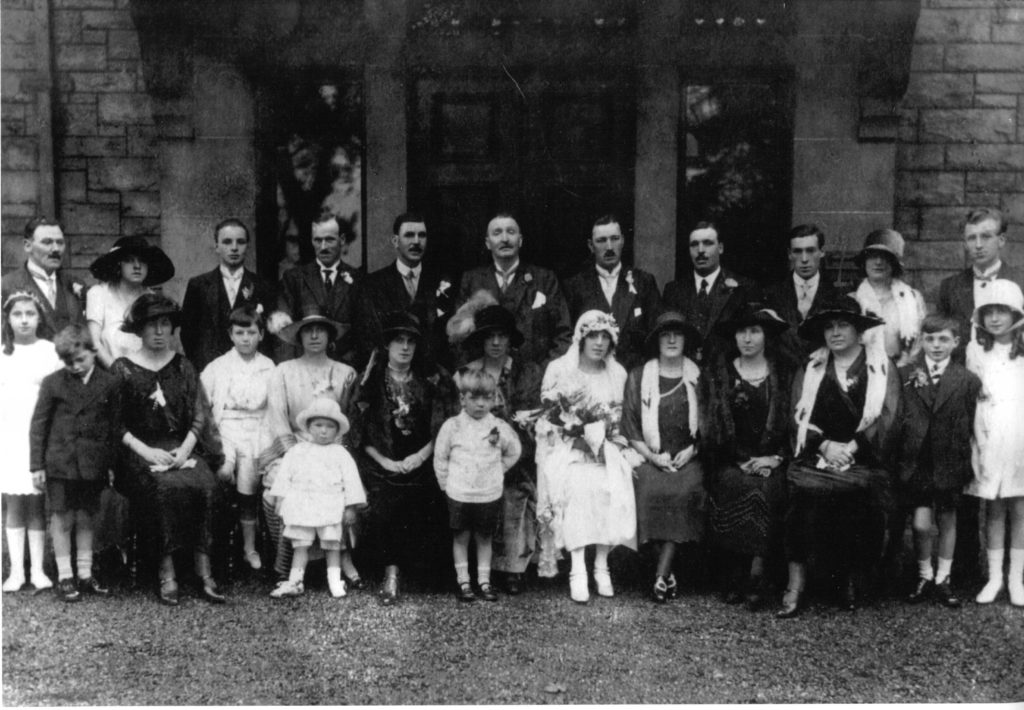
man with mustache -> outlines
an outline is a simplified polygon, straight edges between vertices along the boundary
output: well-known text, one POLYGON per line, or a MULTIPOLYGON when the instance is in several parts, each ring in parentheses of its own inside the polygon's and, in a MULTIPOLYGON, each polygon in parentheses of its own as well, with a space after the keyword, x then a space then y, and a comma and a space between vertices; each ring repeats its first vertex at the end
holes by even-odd
MULTIPOLYGON (((343 325, 341 330, 328 352, 332 358, 351 364, 356 360, 354 340, 349 334, 353 320, 354 290, 358 273, 341 259, 354 234, 347 220, 326 212, 311 225, 311 242, 316 257, 313 262, 290 269, 282 277, 277 309, 268 319, 268 330, 275 335, 288 325, 309 315, 320 315, 343 325)), ((294 357, 298 354, 293 346, 280 342, 276 359, 280 361, 294 357)))
POLYGON ((361 368, 366 364, 374 347, 382 345, 382 317, 396 311, 407 310, 415 314, 424 326, 426 358, 447 367, 451 365, 445 333, 445 325, 453 310, 455 290, 451 279, 424 261, 428 243, 428 232, 424 217, 418 213, 407 212, 398 216, 393 223, 391 244, 397 254, 394 262, 370 274, 360 282, 355 301, 355 317, 359 335, 357 340, 358 362, 361 368))
POLYGON ((587 246, 594 258, 593 268, 588 266, 567 281, 564 286, 571 322, 575 322, 584 311, 601 310, 612 315, 620 329, 619 341, 615 351, 615 358, 628 370, 644 363, 643 345, 647 334, 651 329, 660 299, 660 293, 654 276, 640 269, 624 267, 622 261, 625 240, 618 218, 608 213, 595 221, 587 246))
MULTIPOLYGON (((243 266, 250 241, 249 229, 239 219, 229 218, 218 223, 214 229, 214 249, 220 264, 212 270, 188 280, 182 307, 182 320, 180 338, 186 355, 199 373, 207 364, 232 348, 229 332, 231 327, 229 317, 232 310, 252 303, 264 317, 270 314, 277 302, 275 290, 271 283, 243 266)), ((270 357, 273 347, 270 339, 265 339, 260 345, 260 351, 270 357)))
POLYGON ((60 223, 45 217, 35 217, 26 224, 23 245, 28 258, 23 266, 2 277, 0 288, 3 302, 15 291, 27 291, 36 295, 42 309, 38 334, 40 338, 52 339, 54 335, 68 325, 78 323, 84 324, 85 282, 62 270, 62 260, 67 246, 60 223))
POLYGON ((524 239, 517 220, 510 213, 501 212, 489 221, 484 241, 493 263, 464 272, 459 291, 460 304, 481 291, 489 293, 499 304, 514 314, 517 328, 523 335, 525 341, 516 354, 523 360, 541 365, 564 353, 571 343, 572 329, 567 306, 554 273, 548 269, 521 262, 519 256, 524 239))
POLYGON ((757 298, 756 289, 752 282, 721 267, 720 261, 725 249, 715 225, 709 222, 699 222, 689 236, 688 243, 693 270, 686 276, 666 285, 663 298, 663 305, 666 309, 680 311, 700 333, 702 342, 696 359, 703 364, 709 363, 714 355, 728 350, 729 344, 725 338, 716 332, 715 324, 729 320, 735 310, 743 304, 757 298))

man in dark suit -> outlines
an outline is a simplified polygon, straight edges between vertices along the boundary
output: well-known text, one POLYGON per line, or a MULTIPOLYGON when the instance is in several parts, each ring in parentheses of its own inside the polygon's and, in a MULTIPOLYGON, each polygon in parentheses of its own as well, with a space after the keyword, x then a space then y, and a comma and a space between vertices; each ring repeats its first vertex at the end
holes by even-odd
POLYGON ((451 279, 424 262, 428 241, 427 225, 421 215, 409 212, 398 216, 394 221, 391 242, 397 257, 393 263, 368 275, 360 284, 355 299, 355 319, 359 335, 356 344, 360 368, 366 364, 374 347, 382 345, 382 320, 389 312, 409 310, 419 317, 424 326, 424 341, 428 358, 447 367, 452 363, 448 352, 445 325, 454 307, 454 287, 451 279))
MULTIPOLYGON (((958 320, 961 335, 959 344, 952 356, 956 362, 963 363, 965 359, 966 344, 973 338, 972 317, 976 301, 995 278, 1008 279, 1024 287, 1024 273, 1002 262, 1001 256, 1006 244, 1007 221, 999 210, 986 207, 970 211, 963 229, 965 250, 972 266, 940 282, 937 313, 958 320)), ((975 581, 981 578, 980 541, 978 530, 979 504, 977 499, 963 496, 957 509, 957 531, 954 576, 963 581, 975 581)))
POLYGON ((971 211, 968 215, 964 229, 964 245, 966 253, 972 263, 971 267, 945 279, 940 283, 937 312, 956 319, 960 322, 962 336, 960 345, 952 355, 959 363, 964 361, 966 345, 973 337, 971 321, 977 299, 994 279, 1008 279, 1024 287, 1024 272, 1004 263, 1001 257, 1006 244, 1007 221, 998 209, 985 207, 971 211))
MULTIPOLYGON (((300 320, 306 315, 319 314, 342 325, 342 330, 332 344, 331 357, 352 364, 356 359, 354 344, 349 333, 353 320, 353 307, 356 272, 341 259, 344 249, 351 240, 352 233, 347 221, 327 214, 312 224, 312 244, 316 257, 316 261, 288 270, 282 278, 277 309, 268 320, 268 330, 275 334, 292 322, 300 320)), ((278 361, 299 355, 291 346, 280 342, 278 350, 278 361)))
POLYGON ((779 343, 782 356, 790 361, 791 365, 801 365, 815 348, 814 344, 806 342, 797 335, 797 329, 809 313, 823 303, 832 301, 838 295, 834 285, 826 280, 821 271, 821 264, 825 256, 825 237, 820 228, 813 224, 794 226, 789 232, 788 243, 788 252, 791 274, 784 279, 767 287, 764 294, 765 304, 776 312, 793 327, 781 336, 779 343))
POLYGON ((715 324, 729 320, 736 309, 757 296, 756 289, 752 282, 721 267, 720 262, 725 247, 716 228, 711 222, 700 222, 689 236, 688 244, 693 270, 684 277, 666 285, 662 303, 665 308, 679 311, 701 334, 702 344, 697 356, 698 362, 707 363, 717 354, 728 350, 730 344, 715 331, 715 324))
POLYGON ((522 263, 519 257, 524 237, 515 218, 510 213, 500 213, 488 222, 485 244, 493 259, 492 263, 465 272, 462 277, 459 292, 460 305, 479 291, 487 291, 504 307, 514 314, 518 330, 523 334, 525 341, 518 351, 518 358, 542 365, 566 352, 572 340, 572 327, 567 306, 554 273, 541 267, 522 263))
POLYGON ((660 300, 660 294, 655 278, 650 274, 638 268, 625 268, 622 264, 622 255, 625 243, 620 224, 614 215, 606 215, 595 221, 587 246, 594 258, 594 268, 587 267, 564 283, 565 297, 568 305, 571 321, 575 322, 583 312, 597 309, 611 314, 620 328, 620 334, 614 357, 629 370, 644 362, 643 344, 655 317, 660 300))
MULTIPOLYGON (((219 267, 189 280, 182 305, 182 321, 180 338, 186 355, 199 373, 208 363, 231 349, 229 315, 233 309, 251 304, 260 312, 269 315, 276 305, 275 289, 270 283, 243 266, 251 235, 246 226, 239 219, 229 218, 214 227, 214 249, 219 259, 219 267)), ((261 351, 268 355, 273 351, 268 338, 261 345, 261 351)))
POLYGON ((61 267, 66 245, 61 226, 55 221, 42 217, 35 217, 27 223, 24 232, 24 248, 28 258, 22 267, 3 276, 0 286, 3 303, 13 292, 26 291, 35 295, 42 306, 41 320, 38 332, 40 337, 50 339, 67 325, 85 322, 84 311, 86 287, 83 281, 65 272, 61 267))

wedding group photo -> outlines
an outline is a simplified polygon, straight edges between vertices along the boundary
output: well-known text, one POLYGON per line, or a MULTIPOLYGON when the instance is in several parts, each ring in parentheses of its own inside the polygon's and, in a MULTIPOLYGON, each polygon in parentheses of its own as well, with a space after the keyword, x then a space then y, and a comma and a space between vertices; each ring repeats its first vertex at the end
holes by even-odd
POLYGON ((1009 703, 1024 701, 1024 57, 1024 4, 1019 0, 479 0, 225 0, 2 0, 2 352, 2 693, 4 705, 223 705, 1009 703))

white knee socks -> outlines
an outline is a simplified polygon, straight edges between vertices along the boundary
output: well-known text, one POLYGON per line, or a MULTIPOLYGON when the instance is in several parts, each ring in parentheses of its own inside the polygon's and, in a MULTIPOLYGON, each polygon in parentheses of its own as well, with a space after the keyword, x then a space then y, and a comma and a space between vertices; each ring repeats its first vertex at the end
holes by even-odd
POLYGON ((5 528, 11 565, 11 574, 2 586, 3 591, 17 591, 25 584, 24 562, 26 531, 24 527, 14 528, 5 528))
POLYGON ((976 598, 976 602, 980 604, 987 604, 993 602, 1003 587, 1003 567, 1004 549, 987 549, 988 569, 988 581, 976 598))
POLYGON ((1010 548, 1010 560, 1007 581, 1008 590, 1011 603, 1015 606, 1024 606, 1024 549, 1010 548))
POLYGON ((45 574, 43 570, 43 560, 45 548, 45 536, 46 534, 44 530, 28 530, 27 534, 29 546, 30 558, 30 581, 37 590, 51 588, 53 583, 45 574))

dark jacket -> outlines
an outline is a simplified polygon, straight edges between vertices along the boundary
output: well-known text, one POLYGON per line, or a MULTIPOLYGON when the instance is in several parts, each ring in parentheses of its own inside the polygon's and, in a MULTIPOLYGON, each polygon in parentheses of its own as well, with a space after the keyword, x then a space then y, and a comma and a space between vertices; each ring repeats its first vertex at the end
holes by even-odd
MULTIPOLYGON (((334 283, 329 294, 324 284, 319 261, 289 269, 282 278, 278 301, 278 309, 288 314, 295 322, 314 311, 341 324, 345 331, 334 343, 333 358, 350 364, 354 364, 356 358, 354 345, 357 335, 353 333, 355 284, 359 274, 344 262, 339 261, 334 283)), ((278 341, 278 361, 299 355, 299 350, 278 341)))
POLYGON ((644 363, 644 341, 651 328, 659 306, 660 294, 655 278, 651 274, 636 268, 627 269, 624 265, 619 274, 616 289, 610 306, 603 292, 599 275, 593 266, 589 266, 565 282, 564 289, 571 321, 575 322, 584 311, 599 310, 612 314, 620 329, 619 341, 615 351, 615 358, 628 370, 644 363))
POLYGON ((900 483, 909 490, 921 493, 960 489, 972 479, 971 444, 976 406, 981 387, 980 379, 957 362, 951 361, 936 386, 931 384, 926 357, 922 354, 912 362, 898 369, 902 392, 896 439, 899 443, 896 470, 900 483))
MULTIPOLYGON (((937 313, 957 319, 960 324, 960 345, 953 353, 954 360, 962 364, 965 360, 966 345, 970 342, 971 332, 971 318, 975 309, 974 298, 974 276, 973 269, 969 268, 943 280, 940 284, 937 306, 937 313)), ((997 275, 998 278, 1012 280, 1024 289, 1024 272, 1010 266, 1004 262, 997 275)))
POLYGON ((498 300, 499 304, 511 311, 515 317, 516 324, 526 340, 518 351, 517 358, 543 365, 564 353, 572 341, 572 325, 570 321, 568 308, 554 273, 546 269, 521 262, 512 284, 502 293, 497 281, 493 263, 465 272, 462 277, 459 292, 459 306, 480 289, 488 291, 498 300))
POLYGON ((452 364, 448 351, 445 327, 454 309, 455 285, 453 280, 439 271, 423 265, 417 285, 417 291, 414 299, 409 297, 404 280, 398 270, 396 263, 391 264, 370 274, 360 281, 355 298, 355 321, 358 335, 356 339, 357 361, 360 368, 365 366, 374 347, 382 346, 382 321, 388 313, 401 310, 409 310, 424 322, 426 334, 425 353, 427 360, 450 368, 452 364))
POLYGON ((38 331, 38 337, 49 339, 66 326, 77 323, 86 323, 84 314, 86 286, 83 281, 61 269, 56 272, 57 295, 55 307, 51 306, 49 301, 39 288, 28 269, 24 263, 21 267, 2 277, 2 302, 6 300, 12 293, 19 291, 27 291, 35 295, 42 305, 42 317, 38 331))
MULTIPOLYGON (((775 310, 779 316, 788 322, 791 327, 780 336, 778 343, 780 354, 790 365, 801 367, 806 364, 807 357, 819 346, 803 339, 797 334, 797 329, 804 319, 798 308, 798 299, 791 272, 786 278, 765 288, 763 292, 763 300, 766 306, 775 310)), ((831 301, 840 294, 833 284, 827 282, 823 272, 819 280, 819 285, 811 304, 809 313, 813 312, 822 303, 831 301)))
MULTIPOLYGON (((230 350, 232 346, 229 336, 229 317, 232 309, 219 267, 211 271, 192 278, 188 282, 182 306, 182 321, 180 337, 186 355, 193 364, 197 372, 201 372, 208 363, 230 350)), ((244 270, 234 305, 236 308, 248 304, 262 306, 265 320, 275 308, 277 303, 274 286, 251 271, 244 270)), ((271 339, 266 337, 260 347, 261 352, 269 356, 273 351, 271 339)))
POLYGON ((48 375, 42 383, 30 427, 30 467, 32 471, 45 470, 47 478, 74 481, 107 481, 108 471, 115 465, 122 435, 118 378, 97 366, 85 385, 81 379, 64 369, 48 375))
MULTIPOLYGON (((729 320, 737 309, 748 301, 757 298, 757 289, 753 282, 723 268, 709 293, 710 301, 710 313, 705 327, 701 329, 702 343, 698 359, 703 363, 711 362, 716 355, 727 351, 729 346, 728 340, 715 332, 714 327, 717 323, 729 320)), ((697 312, 697 291, 694 284, 693 271, 688 271, 682 279, 673 281, 666 285, 662 300, 662 306, 666 309, 676 310, 682 313, 689 323, 696 325, 698 321, 697 312)))

